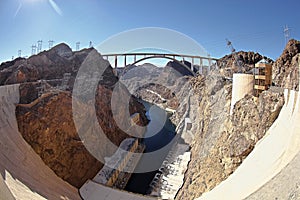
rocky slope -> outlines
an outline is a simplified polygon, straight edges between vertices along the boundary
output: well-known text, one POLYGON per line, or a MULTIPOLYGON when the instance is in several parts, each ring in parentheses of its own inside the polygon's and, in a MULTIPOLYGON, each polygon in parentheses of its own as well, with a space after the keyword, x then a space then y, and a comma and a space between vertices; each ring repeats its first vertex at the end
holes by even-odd
POLYGON ((277 59, 273 65, 272 76, 273 82, 275 86, 283 87, 292 89, 299 90, 299 84, 298 80, 299 78, 300 52, 300 41, 299 41, 292 39, 287 44, 283 52, 279 58, 277 59))
MULTIPOLYGON (((57 175, 76 187, 80 187, 86 180, 92 178, 101 168, 104 165, 96 159, 86 148, 78 134, 73 121, 72 100, 72 90, 77 72, 88 55, 92 52, 95 56, 94 60, 97 66, 104 62, 100 55, 92 49, 87 49, 77 52, 72 52, 70 48, 64 44, 60 44, 52 49, 26 59, 20 59, 2 64, 0 74, 0 84, 6 84, 21 83, 20 90, 20 103, 17 107, 16 112, 19 129, 25 139, 40 156, 43 160, 57 175), (63 78, 65 73, 70 73, 70 78, 66 81, 67 87, 62 89, 63 78)), ((111 99, 115 85, 118 81, 118 78, 114 76, 112 68, 108 67, 104 72, 96 88, 95 105, 97 120, 103 131, 109 140, 118 146, 121 141, 130 136, 124 131, 119 128, 112 114, 111 99)), ((140 113, 140 125, 145 125, 147 122, 143 105, 138 102, 136 98, 131 97, 129 103, 129 114, 140 113)), ((98 138, 93 135, 88 135, 88 139, 94 141, 96 147, 106 148, 106 144, 98 138)), ((116 119, 123 119, 128 111, 126 106, 120 106, 118 114, 116 119)), ((90 113, 90 108, 85 102, 79 102, 81 107, 87 109, 83 112, 90 113)), ((120 94, 124 96, 129 92, 123 87, 120 94)), ((128 104, 128 102, 122 102, 122 98, 118 98, 119 105, 128 104)))
MULTIPOLYGON (((237 70, 234 66, 231 72, 232 59, 230 55, 219 60, 220 69, 211 73, 205 77, 199 76, 190 80, 193 89, 193 93, 190 92, 190 101, 183 101, 179 98, 182 103, 179 107, 173 121, 180 126, 180 120, 184 115, 188 102, 194 102, 189 109, 195 112, 192 118, 193 124, 193 140, 190 140, 192 157, 187 171, 185 175, 185 182, 175 199, 193 199, 210 190, 228 177, 242 162, 252 150, 257 142, 262 138, 268 129, 276 119, 284 103, 283 92, 282 88, 272 88, 262 93, 258 99, 255 98, 251 95, 247 95, 242 99, 236 103, 232 115, 229 114, 231 96, 232 84, 226 77, 232 77, 232 73, 237 70)), ((282 54, 273 65, 273 84, 280 87, 287 87, 293 89, 298 89, 299 45, 299 41, 291 40, 282 54)), ((242 62, 243 72, 251 72, 254 64, 264 57, 250 52, 239 52, 238 55, 242 62)))
POLYGON ((277 117, 284 102, 283 93, 275 91, 266 91, 257 99, 250 95, 248 95, 236 103, 232 116, 229 115, 232 87, 232 83, 228 77, 230 78, 234 72, 243 71, 241 72, 251 73, 255 63, 264 58, 271 62, 273 61, 256 53, 250 52, 238 52, 237 54, 241 63, 241 69, 237 69, 233 64, 232 55, 226 56, 220 59, 218 63, 219 68, 212 71, 206 76, 200 75, 196 77, 186 76, 177 73, 179 70, 172 70, 169 65, 164 68, 159 75, 154 77, 133 78, 130 76, 129 86, 131 86, 133 80, 137 80, 141 83, 148 83, 143 86, 138 83, 138 89, 134 90, 135 94, 156 104, 162 104, 164 99, 167 102, 175 102, 172 98, 176 98, 176 112, 172 119, 173 123, 177 125, 177 132, 191 147, 191 159, 185 177, 185 182, 182 188, 177 195, 176 199, 193 199, 210 190, 229 176, 242 162, 252 150, 257 142, 261 139, 277 117), (185 127, 187 120, 191 122, 190 131, 185 127), (158 95, 164 98, 157 98, 158 95), (168 94, 174 94, 170 97, 168 94))
POLYGON ((16 111, 19 129, 25 139, 42 159, 57 175, 78 188, 85 182, 85 180, 94 176, 103 165, 93 157, 86 149, 77 133, 72 117, 72 107, 71 94, 66 92, 60 92, 56 94, 49 93, 44 95, 30 104, 19 104, 16 111))
POLYGON ((74 52, 65 44, 59 44, 50 50, 42 52, 27 59, 17 59, 13 61, 1 64, 0 69, 2 68, 0 75, 0 85, 4 85, 8 84, 28 82, 33 82, 39 80, 48 80, 59 79, 63 78, 63 74, 68 72, 75 73, 78 69, 85 58, 92 49, 86 49, 79 52, 74 52))
MULTIPOLYGON (((165 67, 157 67, 151 64, 144 64, 140 66, 131 67, 130 69, 126 70, 126 72, 120 79, 123 84, 129 89, 129 91, 137 97, 147 101, 158 105, 164 108, 170 108, 176 110, 179 104, 178 98, 176 96, 176 92, 181 90, 180 86, 178 83, 192 75, 191 72, 186 69, 176 62, 170 60, 165 67)), ((186 66, 191 63, 185 62, 186 66)), ((185 81, 181 82, 184 83, 185 81)))
POLYGON ((231 95, 231 84, 222 78, 212 74, 207 77, 199 80, 199 77, 192 81, 196 92, 195 96, 198 96, 198 104, 189 108, 198 114, 193 120, 197 128, 194 133, 194 138, 191 143, 191 150, 192 156, 185 177, 185 182, 182 188, 177 195, 176 199, 193 199, 199 196, 204 192, 208 191, 224 180, 240 165, 243 160, 252 150, 257 141, 264 135, 266 131, 277 117, 283 103, 283 97, 282 93, 264 92, 257 101, 250 94, 237 103, 231 117, 229 114, 231 95), (217 89, 215 85, 221 85, 217 89))
POLYGON ((274 63, 271 59, 254 52, 247 52, 241 51, 236 53, 236 56, 241 67, 241 69, 238 68, 240 68, 237 64, 235 60, 235 56, 232 55, 232 54, 224 56, 224 57, 218 60, 217 64, 220 69, 220 74, 226 77, 232 77, 232 74, 237 72, 240 70, 244 73, 251 73, 253 68, 255 64, 256 63, 263 59, 267 60, 270 63, 274 63))
POLYGON ((209 75, 205 76, 200 75, 194 78, 186 76, 170 76, 177 78, 168 79, 163 73, 169 74, 173 72, 168 71, 168 66, 158 75, 149 79, 145 77, 138 79, 139 83, 149 83, 144 86, 138 85, 138 89, 134 90, 135 94, 156 104, 162 104, 162 100, 169 101, 172 99, 166 93, 175 95, 177 103, 176 115, 173 115, 172 120, 177 126, 177 133, 181 135, 184 140, 191 145, 191 149, 192 157, 185 175, 185 182, 175 199, 193 199, 210 190, 228 177, 243 161, 252 150, 257 142, 262 138, 278 116, 284 103, 283 90, 272 88, 262 93, 258 99, 249 94, 236 103, 232 115, 229 115, 232 87, 232 83, 230 79, 233 73, 240 72, 252 74, 254 65, 262 59, 266 60, 273 65, 273 85, 282 87, 286 87, 287 79, 291 78, 290 88, 297 89, 298 79, 297 73, 299 42, 291 40, 288 44, 281 57, 274 62, 270 59, 254 52, 236 52, 240 63, 240 68, 234 64, 232 55, 225 56, 218 61, 218 69, 213 70, 209 75), (186 119, 192 123, 189 131, 185 127, 186 119), (157 94, 166 98, 158 98, 157 94), (154 91, 156 94, 148 91, 154 91))

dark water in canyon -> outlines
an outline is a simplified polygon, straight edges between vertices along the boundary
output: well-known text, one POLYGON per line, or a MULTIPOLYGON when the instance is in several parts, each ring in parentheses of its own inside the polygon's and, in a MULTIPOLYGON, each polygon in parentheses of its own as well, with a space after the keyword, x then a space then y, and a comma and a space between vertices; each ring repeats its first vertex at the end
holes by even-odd
POLYGON ((168 145, 165 151, 159 153, 149 160, 150 157, 142 156, 136 168, 137 169, 142 169, 146 165, 151 165, 155 168, 153 171, 142 173, 134 173, 131 177, 125 189, 125 190, 136 193, 145 194, 147 192, 149 185, 157 172, 157 170, 161 165, 168 153, 171 147, 171 144, 175 141, 172 141, 176 133, 175 132, 176 127, 169 119, 170 115, 164 110, 155 105, 146 102, 142 102, 146 108, 147 112, 147 116, 150 121, 147 127, 147 130, 145 134, 143 141, 146 146, 145 153, 153 152, 167 146, 168 145))

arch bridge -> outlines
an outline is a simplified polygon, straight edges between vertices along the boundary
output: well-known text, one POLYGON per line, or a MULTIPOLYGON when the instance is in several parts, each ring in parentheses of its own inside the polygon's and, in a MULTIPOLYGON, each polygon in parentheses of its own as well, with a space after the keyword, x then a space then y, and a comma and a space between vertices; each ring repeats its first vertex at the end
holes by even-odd
POLYGON ((116 69, 118 68, 116 67, 124 67, 134 65, 140 62, 148 59, 157 58, 163 58, 167 59, 172 60, 182 65, 182 66, 186 68, 194 75, 197 74, 194 72, 198 71, 201 73, 206 70, 206 71, 210 71, 211 67, 216 65, 216 63, 218 59, 208 56, 208 57, 192 55, 171 54, 161 53, 119 53, 115 54, 111 53, 113 54, 102 54, 103 58, 111 62, 112 66, 116 69), (187 66, 184 61, 187 61, 191 63, 191 65, 187 66))

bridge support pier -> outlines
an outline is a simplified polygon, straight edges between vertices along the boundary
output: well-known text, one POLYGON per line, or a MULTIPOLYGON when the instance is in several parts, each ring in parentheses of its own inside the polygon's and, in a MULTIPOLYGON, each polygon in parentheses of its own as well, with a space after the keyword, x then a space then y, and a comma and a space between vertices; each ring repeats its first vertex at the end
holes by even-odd
POLYGON ((115 69, 117 69, 117 62, 118 58, 117 57, 119 56, 115 56, 115 69))

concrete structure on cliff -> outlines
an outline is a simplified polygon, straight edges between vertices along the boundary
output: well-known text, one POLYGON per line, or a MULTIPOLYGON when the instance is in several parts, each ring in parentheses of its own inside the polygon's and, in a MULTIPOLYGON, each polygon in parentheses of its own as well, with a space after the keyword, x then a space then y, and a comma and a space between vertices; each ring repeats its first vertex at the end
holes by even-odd
POLYGON ((300 97, 299 92, 294 91, 290 91, 286 89, 284 93, 285 97, 285 104, 276 120, 265 135, 234 173, 219 185, 215 187, 212 191, 203 194, 199 199, 272 199, 288 199, 288 198, 300 184, 299 173, 300 175, 300 123, 300 97))
POLYGON ((237 74, 233 74, 233 78, 232 93, 232 98, 231 103, 230 114, 232 114, 235 103, 241 99, 247 94, 253 94, 253 91, 254 79, 253 75, 249 74, 235 73, 237 74))
POLYGON ((272 84, 272 65, 267 62, 268 61, 264 60, 264 59, 255 64, 253 76, 252 74, 248 74, 238 73, 233 74, 232 96, 230 112, 230 116, 232 114, 235 103, 240 100, 247 94, 254 95, 255 97, 259 97, 260 93, 264 91, 265 90, 269 89, 272 84))
POLYGON ((252 152, 247 157, 234 173, 212 190, 204 194, 197 199, 201 200, 220 199, 234 199, 232 200, 247 199, 251 200, 258 199, 300 199, 300 177, 299 179, 300 170, 300 93, 297 91, 285 89, 284 92, 285 103, 277 119, 269 129, 266 134, 256 145, 252 152))

